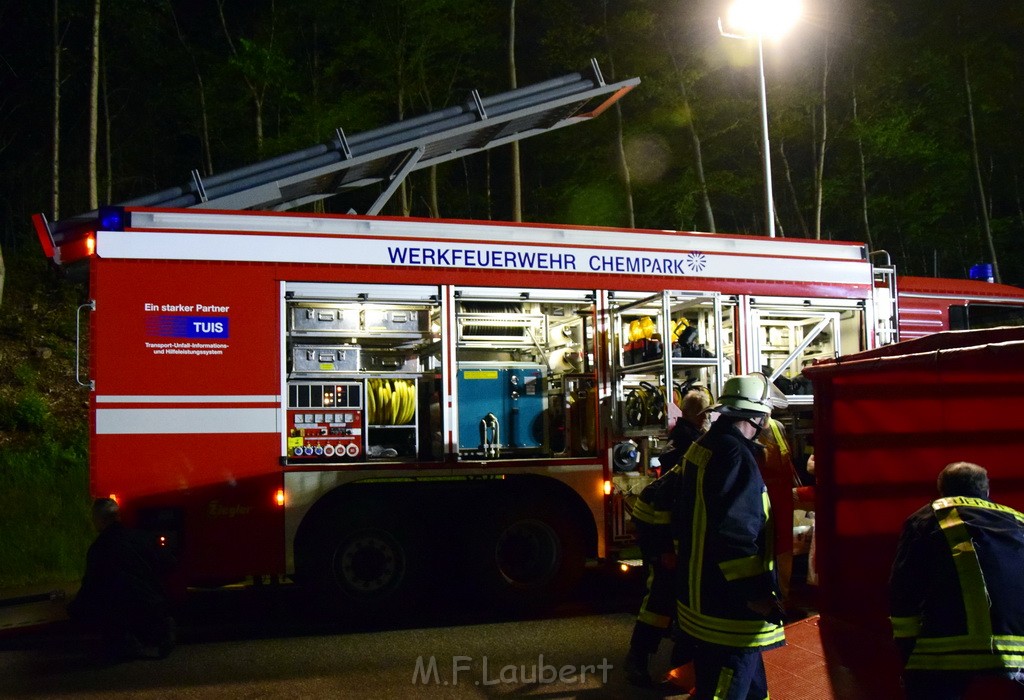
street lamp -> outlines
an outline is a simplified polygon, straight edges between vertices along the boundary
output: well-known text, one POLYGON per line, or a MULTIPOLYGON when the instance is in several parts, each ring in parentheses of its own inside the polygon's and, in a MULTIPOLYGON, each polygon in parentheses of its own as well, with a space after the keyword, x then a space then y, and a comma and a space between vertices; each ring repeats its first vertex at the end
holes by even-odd
POLYGON ((762 132, 766 209, 769 237, 775 237, 775 216, 773 198, 766 90, 763 51, 763 38, 778 38, 791 28, 799 18, 801 11, 800 0, 737 0, 728 8, 726 25, 719 17, 718 26, 721 35, 728 38, 741 39, 757 38, 760 98, 762 122, 762 132))

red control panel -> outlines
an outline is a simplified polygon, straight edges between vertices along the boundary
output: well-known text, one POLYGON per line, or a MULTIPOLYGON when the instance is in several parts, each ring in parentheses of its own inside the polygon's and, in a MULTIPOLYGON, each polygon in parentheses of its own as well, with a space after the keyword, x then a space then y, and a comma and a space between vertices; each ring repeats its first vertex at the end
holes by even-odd
POLYGON ((363 386, 361 382, 331 382, 304 381, 289 383, 289 400, 287 414, 287 457, 289 461, 332 461, 361 459, 364 453, 363 438, 363 386))

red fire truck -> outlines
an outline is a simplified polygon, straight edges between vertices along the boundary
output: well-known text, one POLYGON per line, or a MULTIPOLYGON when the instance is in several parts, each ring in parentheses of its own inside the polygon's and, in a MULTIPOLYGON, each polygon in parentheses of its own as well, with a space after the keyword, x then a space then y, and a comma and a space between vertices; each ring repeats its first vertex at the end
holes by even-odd
POLYGON ((637 81, 605 85, 594 65, 593 74, 527 88, 406 122, 406 135, 387 128, 349 139, 340 129, 333 143, 204 180, 194 173, 190 184, 59 223, 33 218, 43 248, 56 263, 88 262, 90 287, 88 368, 92 494, 115 495, 134 524, 152 531, 177 552, 181 584, 209 585, 270 576, 319 582, 363 606, 390 600, 436 576, 435 560, 460 555, 481 587, 502 595, 540 596, 572 586, 588 559, 609 559, 629 540, 622 496, 644 483, 629 474, 661 450, 679 395, 698 383, 717 396, 726 376, 761 369, 788 390, 796 437, 809 419, 812 396, 801 370, 816 361, 895 342, 903 328, 899 307, 904 297, 933 312, 938 325, 984 322, 981 305, 1020 315, 1024 292, 1015 288, 948 283, 936 289, 871 264, 863 244, 676 232, 242 211, 290 208, 371 181, 385 187, 370 213, 374 215, 407 172, 480 149, 482 130, 494 144, 597 115, 637 81))
MULTIPOLYGON (((792 379, 812 360, 873 348, 895 322, 877 309, 896 308, 859 244, 717 235, 363 217, 148 209, 128 209, 52 254, 66 260, 75 245, 88 253, 91 303, 89 364, 92 492, 116 495, 142 527, 152 528, 176 548, 187 583, 227 582, 254 575, 287 575, 329 582, 352 598, 375 598, 411 583, 440 543, 456 540, 478 565, 482 584, 528 594, 570 585, 588 557, 609 557, 625 534, 610 494, 615 470, 631 471, 634 452, 656 453, 672 412, 669 396, 699 382, 717 395, 725 376, 757 369, 792 379)), ((810 406, 811 394, 792 394, 793 406, 810 406)))

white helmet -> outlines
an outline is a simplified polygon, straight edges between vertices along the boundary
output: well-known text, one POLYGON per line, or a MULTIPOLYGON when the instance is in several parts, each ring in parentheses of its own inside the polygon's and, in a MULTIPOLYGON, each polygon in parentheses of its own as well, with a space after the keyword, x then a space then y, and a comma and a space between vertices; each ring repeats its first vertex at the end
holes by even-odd
POLYGON ((773 408, 784 408, 789 404, 785 397, 764 374, 758 372, 728 378, 723 387, 723 391, 717 404, 710 409, 728 415, 736 415, 752 417, 753 414, 762 415, 770 415, 773 408))

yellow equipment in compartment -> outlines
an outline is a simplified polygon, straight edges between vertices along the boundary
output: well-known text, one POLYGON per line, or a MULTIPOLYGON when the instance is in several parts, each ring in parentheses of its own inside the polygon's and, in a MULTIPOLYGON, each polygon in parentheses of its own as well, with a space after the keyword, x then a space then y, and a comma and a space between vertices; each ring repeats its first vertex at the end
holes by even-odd
POLYGON ((367 415, 368 423, 372 425, 407 425, 414 419, 416 408, 416 388, 413 380, 407 379, 394 379, 370 378, 367 384, 367 415))

